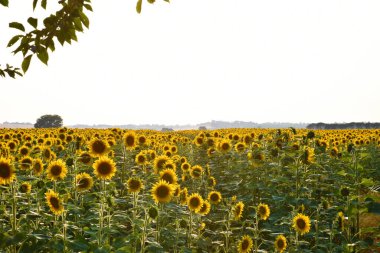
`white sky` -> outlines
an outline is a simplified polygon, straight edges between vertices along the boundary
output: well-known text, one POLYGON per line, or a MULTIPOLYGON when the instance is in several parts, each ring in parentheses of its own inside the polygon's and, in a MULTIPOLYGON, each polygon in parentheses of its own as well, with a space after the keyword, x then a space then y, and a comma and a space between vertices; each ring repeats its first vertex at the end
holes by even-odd
MULTIPOLYGON (((144 1, 142 15, 135 12, 136 1, 93 0, 94 13, 90 14, 90 29, 79 35, 79 42, 62 47, 58 46, 56 52, 51 53, 48 68, 34 58, 25 77, 15 79, 0 79, 0 121, 34 122, 42 114, 60 114, 67 125, 79 123, 92 124, 137 124, 152 123, 175 124, 198 123, 213 120, 267 122, 339 122, 362 121, 380 122, 380 1, 359 0, 355 1, 343 0, 174 0, 169 4, 158 0, 153 6, 144 1)), ((0 7, 0 64, 21 62, 19 57, 13 57, 5 46, 17 30, 7 28, 10 21, 22 21, 27 28, 26 20, 29 16, 44 17, 41 13, 32 13, 32 1, 11 0, 9 9, 0 7)))

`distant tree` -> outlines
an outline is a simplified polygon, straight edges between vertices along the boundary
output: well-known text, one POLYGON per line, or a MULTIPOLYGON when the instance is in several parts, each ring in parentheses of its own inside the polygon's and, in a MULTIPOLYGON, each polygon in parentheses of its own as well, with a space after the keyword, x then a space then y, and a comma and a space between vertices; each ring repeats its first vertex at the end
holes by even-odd
POLYGON ((35 124, 34 125, 35 128, 57 128, 62 127, 63 123, 63 122, 62 118, 58 115, 44 115, 37 119, 37 120, 35 124))

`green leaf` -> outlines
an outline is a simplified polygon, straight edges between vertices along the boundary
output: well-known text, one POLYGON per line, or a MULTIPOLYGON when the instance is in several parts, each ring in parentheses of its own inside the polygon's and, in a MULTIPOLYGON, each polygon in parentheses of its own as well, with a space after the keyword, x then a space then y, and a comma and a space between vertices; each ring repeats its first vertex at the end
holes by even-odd
POLYGON ((9 1, 10 0, 0 0, 0 4, 6 7, 8 7, 9 1))
POLYGON ((38 0, 33 0, 33 11, 34 11, 38 2, 38 0))
POLYGON ((20 23, 16 22, 11 22, 10 24, 9 22, 9 27, 12 28, 18 29, 25 32, 25 30, 24 26, 20 23))
POLYGON ((137 14, 138 12, 140 15, 142 6, 142 0, 138 0, 136 7, 137 14))
POLYGON ((17 35, 13 37, 8 43, 7 47, 10 47, 14 45, 22 36, 23 35, 17 35))
POLYGON ((363 185, 367 187, 370 187, 374 185, 374 183, 372 179, 368 178, 363 178, 361 182, 361 185, 363 185))
POLYGON ((47 65, 49 58, 49 57, 48 53, 46 49, 43 50, 37 53, 37 56, 41 61, 42 62, 46 65, 47 65))
POLYGON ((368 211, 369 213, 373 213, 378 214, 380 215, 380 203, 374 202, 371 203, 367 205, 368 211))
POLYGON ((88 4, 84 4, 84 6, 87 10, 92 11, 94 10, 92 8, 91 5, 88 4))
POLYGON ((24 73, 26 73, 30 65, 31 59, 33 55, 28 55, 30 56, 25 57, 22 63, 22 69, 24 73))
POLYGON ((80 14, 80 18, 82 22, 85 26, 87 28, 89 28, 89 20, 87 16, 82 12, 80 14))
POLYGON ((31 17, 29 17, 27 21, 32 27, 37 28, 38 20, 38 19, 31 17))
POLYGON ((47 1, 48 0, 42 0, 41 3, 41 7, 44 9, 46 9, 47 1))

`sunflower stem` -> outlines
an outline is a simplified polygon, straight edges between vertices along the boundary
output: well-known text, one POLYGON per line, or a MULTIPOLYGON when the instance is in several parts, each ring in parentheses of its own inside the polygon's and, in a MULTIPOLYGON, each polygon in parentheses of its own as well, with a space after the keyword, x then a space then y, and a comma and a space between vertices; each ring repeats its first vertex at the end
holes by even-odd
MULTIPOLYGON (((17 219, 16 215, 17 211, 16 200, 16 195, 15 182, 13 182, 11 183, 12 201, 12 218, 11 222, 12 226, 12 235, 14 236, 16 235, 17 227, 17 219)), ((12 248, 12 252, 17 252, 16 245, 13 245, 12 248)))

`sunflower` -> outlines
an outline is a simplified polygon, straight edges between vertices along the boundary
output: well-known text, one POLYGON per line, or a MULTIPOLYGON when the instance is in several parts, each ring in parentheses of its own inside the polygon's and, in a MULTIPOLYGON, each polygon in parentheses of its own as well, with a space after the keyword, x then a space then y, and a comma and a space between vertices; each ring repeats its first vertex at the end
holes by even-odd
POLYGON ((344 229, 345 217, 343 213, 344 212, 339 212, 337 216, 338 228, 343 231, 344 229))
POLYGON ((214 187, 216 184, 216 179, 215 178, 211 176, 211 178, 210 176, 207 180, 207 183, 209 187, 214 187))
POLYGON ((307 216, 300 213, 298 213, 293 219, 293 227, 296 231, 302 235, 308 233, 310 230, 310 218, 307 216))
POLYGON ((133 131, 127 131, 123 136, 123 141, 125 148, 130 150, 134 148, 136 146, 137 142, 137 137, 135 132, 133 131))
POLYGON ((93 180, 91 176, 87 173, 81 173, 77 175, 76 176, 76 187, 79 192, 87 191, 88 190, 92 188, 93 184, 93 180))
POLYGON ((303 163, 305 164, 309 164, 313 163, 315 158, 314 149, 312 148, 307 147, 304 151, 301 157, 303 163))
POLYGON ((246 253, 251 251, 253 247, 253 242, 251 238, 247 235, 244 235, 240 241, 239 240, 238 247, 238 252, 241 253, 246 253))
POLYGON ((182 162, 181 169, 186 172, 186 171, 190 171, 188 170, 192 167, 191 166, 188 162, 184 162, 183 164, 182 162))
POLYGON ((180 201, 181 206, 182 205, 186 205, 188 200, 188 191, 186 187, 184 188, 180 191, 179 197, 180 201))
POLYGON ((147 139, 144 135, 140 135, 138 138, 138 141, 139 145, 143 145, 147 144, 147 139))
POLYGON ((203 203, 204 202, 202 197, 197 193, 192 193, 188 198, 188 199, 187 203, 190 210, 196 212, 194 213, 198 213, 201 210, 203 203))
POLYGON ((19 190, 22 194, 23 193, 29 194, 31 191, 31 187, 32 187, 30 183, 27 182, 23 182, 20 186, 19 190))
POLYGON ((199 212, 199 214, 203 215, 201 216, 207 215, 210 211, 211 207, 210 203, 206 200, 205 201, 204 199, 203 204, 200 209, 199 212))
POLYGON ((239 202, 235 205, 233 209, 233 213, 235 218, 235 220, 240 220, 242 216, 244 208, 244 203, 240 201, 241 202, 239 202))
POLYGON ((146 153, 143 151, 140 152, 140 153, 136 155, 135 160, 136 164, 141 165, 146 165, 148 162, 148 158, 147 160, 146 153))
POLYGON ((100 139, 94 138, 88 142, 88 147, 91 155, 95 157, 99 157, 103 156, 109 152, 109 146, 107 142, 100 139))
POLYGON ((165 181, 169 183, 170 184, 176 184, 178 180, 177 176, 174 170, 170 169, 165 169, 160 172, 160 179, 165 181))
POLYGON ((78 160, 79 161, 82 163, 86 165, 90 165, 92 157, 91 156, 88 152, 83 152, 79 155, 78 160))
POLYGON ((196 165, 192 167, 190 171, 190 174, 192 178, 197 179, 201 177, 203 170, 203 168, 201 166, 197 165, 196 165))
POLYGON ((278 235, 276 239, 274 244, 275 246, 276 251, 280 252, 281 253, 285 251, 287 246, 287 242, 286 238, 282 235, 278 235))
POLYGON ((163 155, 159 156, 157 156, 154 160, 154 169, 156 174, 158 174, 161 170, 165 169, 165 165, 169 160, 169 158, 167 156, 163 155))
POLYGON ((127 182, 127 188, 129 193, 139 193, 144 187, 143 183, 142 183, 141 179, 137 178, 129 178, 127 182))
POLYGON ((225 139, 221 141, 220 141, 217 146, 217 148, 220 152, 225 153, 229 152, 231 149, 232 148, 231 145, 230 141, 226 139, 225 139))
POLYGON ((103 156, 94 162, 92 166, 94 170, 94 173, 98 179, 110 179, 115 175, 116 171, 116 166, 115 162, 111 159, 105 156, 103 156))
POLYGON ((37 158, 33 160, 33 164, 32 166, 33 170, 36 175, 40 175, 41 174, 43 170, 43 165, 44 167, 42 160, 39 158, 37 158))
POLYGON ((166 203, 170 202, 171 198, 173 197, 174 191, 173 186, 165 181, 164 180, 160 180, 160 181, 153 185, 151 192, 152 197, 155 201, 157 203, 166 203))
POLYGON ((269 217, 270 213, 270 209, 268 205, 266 204, 264 204, 260 203, 257 208, 257 212, 260 217, 260 219, 265 220, 269 217))
POLYGON ((61 215, 64 210, 64 208, 61 200, 59 197, 58 193, 54 192, 53 190, 49 190, 45 195, 46 201, 51 211, 56 215, 61 215))
POLYGON ((243 152, 246 148, 246 144, 243 142, 239 142, 235 144, 235 148, 236 152, 240 152, 239 153, 243 152))
POLYGON ((52 158, 53 154, 53 153, 49 147, 46 146, 42 148, 41 153, 43 158, 47 160, 50 160, 52 158))
POLYGON ((18 153, 22 156, 27 156, 29 153, 30 152, 28 147, 24 145, 24 146, 21 147, 18 151, 18 153))
POLYGON ((63 160, 59 159, 58 160, 50 162, 46 172, 47 174, 47 178, 53 181, 60 180, 65 178, 67 174, 67 169, 66 165, 63 160))
POLYGON ((21 159, 20 164, 20 169, 25 170, 29 169, 31 168, 33 163, 33 159, 29 156, 25 156, 21 159))
POLYGON ((222 198, 221 193, 217 191, 211 191, 208 196, 208 200, 213 204, 219 204, 217 203, 221 202, 222 198))

